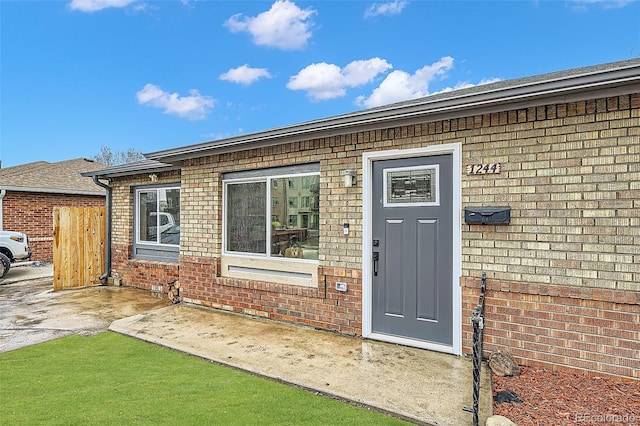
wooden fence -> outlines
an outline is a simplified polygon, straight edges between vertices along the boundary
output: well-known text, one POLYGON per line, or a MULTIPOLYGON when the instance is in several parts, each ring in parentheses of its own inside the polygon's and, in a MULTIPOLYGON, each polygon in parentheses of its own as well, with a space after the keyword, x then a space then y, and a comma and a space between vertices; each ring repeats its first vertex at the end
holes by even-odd
POLYGON ((58 290, 100 284, 99 276, 104 272, 104 263, 106 224, 106 209, 102 207, 55 207, 53 214, 54 238, 53 256, 54 290, 58 290))

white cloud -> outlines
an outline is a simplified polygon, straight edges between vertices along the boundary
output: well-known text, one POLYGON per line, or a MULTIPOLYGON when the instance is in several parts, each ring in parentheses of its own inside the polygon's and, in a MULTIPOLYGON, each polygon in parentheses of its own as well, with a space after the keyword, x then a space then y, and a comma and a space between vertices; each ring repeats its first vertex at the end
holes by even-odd
POLYGON ((114 8, 123 8, 136 1, 137 0, 73 0, 69 3, 69 7, 73 10, 78 10, 84 12, 94 12, 113 7, 114 8))
POLYGON ((503 80, 500 78, 484 78, 479 83, 475 84, 468 82, 459 82, 453 87, 447 87, 436 92, 434 92, 431 94, 446 92, 468 88, 478 86, 494 83, 498 82, 503 80))
POLYGON ((253 37, 254 42, 258 45, 275 47, 284 50, 302 49, 312 35, 311 30, 312 22, 310 18, 316 13, 313 9, 302 10, 294 3, 287 0, 276 0, 269 10, 254 17, 250 17, 239 14, 234 15, 225 22, 225 26, 232 32, 249 32, 253 37))
POLYGON ((307 91, 307 95, 314 100, 326 100, 344 96, 346 92, 346 87, 355 87, 366 84, 372 81, 377 75, 386 71, 393 67, 387 61, 379 58, 373 58, 368 60, 360 60, 352 62, 342 69, 338 66, 334 64, 320 63, 311 64, 303 69, 296 75, 290 78, 286 88, 293 90, 302 90, 307 91))
POLYGON ((222 80, 228 81, 245 85, 249 85, 261 78, 270 78, 271 76, 267 69, 263 68, 250 68, 247 63, 239 67, 231 69, 225 73, 221 74, 219 78, 222 80))
POLYGON ((586 11, 590 5, 599 5, 606 9, 612 9, 621 8, 626 6, 632 3, 632 0, 568 0, 575 10, 580 11, 586 11))
POLYGON ((407 6, 408 2, 401 0, 395 0, 395 1, 384 3, 375 3, 366 9, 365 14, 364 13, 365 18, 369 18, 382 15, 386 16, 390 16, 400 14, 405 7, 407 6))
POLYGON ((404 71, 398 70, 391 72, 377 88, 373 90, 372 94, 368 97, 361 96, 356 100, 357 104, 370 108, 382 105, 423 97, 429 95, 429 86, 430 82, 437 78, 446 74, 453 66, 454 58, 446 56, 433 64, 425 66, 418 70, 412 75, 404 71))
POLYGON ((200 95, 197 90, 190 90, 190 95, 181 97, 176 93, 169 93, 152 84, 146 84, 141 90, 136 93, 137 100, 142 105, 147 105, 155 108, 162 109, 165 114, 174 115, 191 120, 196 120, 205 118, 208 112, 214 105, 214 99, 210 97, 200 95))

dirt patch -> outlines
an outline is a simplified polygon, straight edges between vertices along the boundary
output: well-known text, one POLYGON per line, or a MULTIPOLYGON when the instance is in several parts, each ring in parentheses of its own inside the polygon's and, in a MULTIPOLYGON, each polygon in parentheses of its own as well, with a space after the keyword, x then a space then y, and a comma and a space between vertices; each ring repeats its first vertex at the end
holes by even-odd
POLYGON ((523 367, 520 376, 508 377, 492 376, 494 399, 493 411, 495 415, 503 415, 518 425, 554 425, 601 424, 640 425, 640 381, 628 382, 616 382, 605 378, 580 376, 566 373, 554 373, 547 370, 523 367), (523 402, 511 402, 495 403, 495 397, 508 395, 507 390, 518 397, 523 402))
POLYGON ((153 310, 171 304, 166 296, 156 297, 147 291, 123 287, 98 286, 54 292, 52 278, 45 278, 0 285, 0 353, 70 334, 89 335, 105 331, 113 321, 153 310))

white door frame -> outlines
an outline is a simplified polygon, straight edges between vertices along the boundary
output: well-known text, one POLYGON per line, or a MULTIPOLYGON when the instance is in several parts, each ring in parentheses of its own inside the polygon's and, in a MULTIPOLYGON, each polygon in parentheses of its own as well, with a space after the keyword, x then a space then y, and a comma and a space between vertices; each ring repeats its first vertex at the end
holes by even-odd
POLYGON ((423 148, 400 150, 377 151, 363 154, 363 191, 362 196, 363 202, 362 279, 362 336, 367 338, 459 355, 462 355, 462 299, 460 283, 461 271, 461 249, 462 245, 461 234, 461 212, 462 166, 461 159, 462 143, 452 143, 450 144, 436 145, 423 148), (453 342, 452 346, 372 332, 372 194, 372 169, 374 161, 405 158, 430 156, 442 154, 452 154, 453 158, 452 180, 453 202, 452 210, 453 218, 452 246, 453 250, 452 286, 453 292, 453 342))

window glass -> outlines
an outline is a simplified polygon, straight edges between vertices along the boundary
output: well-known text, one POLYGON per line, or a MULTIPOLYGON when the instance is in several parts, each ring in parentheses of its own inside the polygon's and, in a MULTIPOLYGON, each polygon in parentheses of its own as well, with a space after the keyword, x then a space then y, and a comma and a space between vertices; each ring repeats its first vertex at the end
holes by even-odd
POLYGON ((154 188, 138 190, 138 204, 137 227, 138 241, 147 243, 177 245, 179 244, 180 232, 180 188, 154 188))
POLYGON ((228 251, 260 254, 266 254, 267 235, 266 212, 266 182, 261 182, 228 184, 226 195, 226 206, 227 210, 226 221, 226 242, 228 251))
POLYGON ((385 206, 420 205, 435 205, 438 203, 437 190, 437 176, 438 170, 437 166, 421 166, 407 168, 387 169, 384 176, 385 184, 385 206))
POLYGON ((139 215, 138 219, 139 239, 141 241, 152 242, 156 242, 157 238, 157 193, 154 189, 153 191, 139 191, 139 215))
POLYGON ((319 175, 306 175, 304 176, 268 177, 259 182, 231 182, 226 185, 226 247, 227 251, 257 254, 263 254, 270 257, 294 257, 314 260, 318 260, 319 228, 319 175), (265 202, 270 198, 270 203, 265 202))

